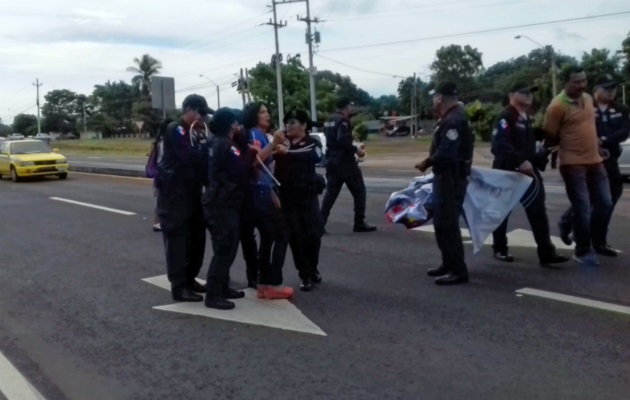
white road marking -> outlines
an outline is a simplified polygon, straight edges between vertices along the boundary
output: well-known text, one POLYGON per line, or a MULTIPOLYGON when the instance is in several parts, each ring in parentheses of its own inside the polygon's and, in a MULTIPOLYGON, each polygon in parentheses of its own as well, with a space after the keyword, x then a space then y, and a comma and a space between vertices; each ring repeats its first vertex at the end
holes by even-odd
MULTIPOLYGON (((256 297, 256 291, 252 289, 245 289, 246 298, 234 300, 236 306, 234 310, 225 311, 206 308, 203 303, 178 303, 169 305, 153 307, 154 309, 200 316, 235 322, 262 326, 323 336, 328 336, 319 327, 308 319, 297 307, 287 300, 261 300, 256 297)), ((143 279, 146 282, 170 291, 170 284, 166 275, 143 279)))
POLYGON ((68 203, 82 206, 101 210, 124 215, 128 216, 135 215, 135 213, 101 206, 88 203, 80 202, 72 200, 56 197, 50 197, 51 200, 59 201, 68 203))
POLYGON ((89 156, 86 158, 91 159, 102 159, 102 157, 96 156, 89 156))
POLYGON ((44 398, 27 380, 10 362, 1 352, 0 355, 0 393, 5 396, 9 400, 44 400, 44 398))
POLYGON ((517 294, 528 295, 564 302, 590 307, 602 310, 611 311, 630 315, 630 307, 588 299, 567 295, 530 288, 524 288, 516 291, 517 294))

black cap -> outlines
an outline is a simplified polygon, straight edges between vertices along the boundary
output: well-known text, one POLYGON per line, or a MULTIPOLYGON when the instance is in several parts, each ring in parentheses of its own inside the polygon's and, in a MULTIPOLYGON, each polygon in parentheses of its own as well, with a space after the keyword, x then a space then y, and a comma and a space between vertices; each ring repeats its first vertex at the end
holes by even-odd
POLYGON ((455 83, 451 81, 441 81, 437 86, 437 87, 429 92, 430 95, 433 95, 437 94, 447 96, 458 96, 459 92, 457 87, 455 83))
POLYGON ((611 74, 605 74, 607 75, 602 75, 596 78, 594 82, 594 86, 597 87, 608 88, 612 88, 618 86, 618 83, 611 74))
POLYGON ((526 83, 522 81, 517 81, 510 86, 509 93, 513 93, 520 92, 522 93, 535 92, 538 90, 538 86, 534 85, 529 85, 526 83))
POLYGON ((283 122, 286 125, 288 121, 293 119, 298 121, 302 124, 307 124, 307 130, 310 130, 312 127, 312 123, 311 119, 309 115, 306 111, 298 109, 294 109, 289 111, 284 117, 283 122))
POLYGON ((182 104, 182 109, 184 110, 187 108, 195 109, 203 116, 214 113, 214 110, 208 107, 206 99, 202 96, 195 94, 191 94, 185 98, 182 104))
POLYGON ((224 136, 228 135, 234 122, 238 122, 238 119, 232 109, 225 107, 214 112, 212 120, 213 133, 218 136, 224 136))
POLYGON ((346 108, 349 105, 353 105, 354 107, 354 103, 347 97, 341 97, 337 100, 336 105, 336 106, 338 110, 342 110, 346 108))

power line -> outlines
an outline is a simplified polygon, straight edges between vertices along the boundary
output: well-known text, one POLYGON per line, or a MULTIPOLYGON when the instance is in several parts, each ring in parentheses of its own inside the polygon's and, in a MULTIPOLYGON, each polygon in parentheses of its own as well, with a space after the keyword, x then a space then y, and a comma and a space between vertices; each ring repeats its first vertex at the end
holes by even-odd
POLYGON ((394 78, 398 77, 403 78, 403 76, 402 75, 383 73, 384 72, 379 72, 368 70, 343 63, 321 55, 317 53, 317 56, 327 60, 336 64, 338 64, 349 68, 368 73, 379 75, 386 76, 394 78))
POLYGON ((554 24, 575 22, 580 21, 620 16, 626 14, 630 14, 630 11, 619 12, 592 16, 581 17, 543 22, 511 26, 512 27, 504 27, 475 31, 444 35, 388 42, 342 47, 330 49, 321 49, 320 52, 328 52, 337 51, 386 46, 424 41, 449 38, 474 35, 527 28, 554 24))

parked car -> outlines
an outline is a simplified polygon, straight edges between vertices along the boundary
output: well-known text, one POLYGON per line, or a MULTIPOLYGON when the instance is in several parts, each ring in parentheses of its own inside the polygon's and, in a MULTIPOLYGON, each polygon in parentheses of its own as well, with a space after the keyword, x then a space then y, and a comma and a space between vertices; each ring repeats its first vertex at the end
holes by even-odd
POLYGON ((51 150, 49 146, 40 140, 32 140, 7 141, 0 143, 0 179, 5 175, 10 175, 14 182, 18 182, 21 178, 35 176, 57 175, 62 180, 67 178, 67 174, 69 167, 67 160, 63 155, 57 153, 57 149, 51 150))
POLYGON ((621 142, 622 151, 621 155, 619 159, 619 165, 622 176, 626 179, 630 178, 630 139, 622 143, 621 142))
POLYGON ((12 133, 12 134, 8 136, 8 140, 24 140, 25 138, 22 134, 18 133, 12 133))
POLYGON ((49 134, 43 133, 39 133, 35 135, 33 139, 44 141, 49 147, 52 140, 52 138, 49 134))

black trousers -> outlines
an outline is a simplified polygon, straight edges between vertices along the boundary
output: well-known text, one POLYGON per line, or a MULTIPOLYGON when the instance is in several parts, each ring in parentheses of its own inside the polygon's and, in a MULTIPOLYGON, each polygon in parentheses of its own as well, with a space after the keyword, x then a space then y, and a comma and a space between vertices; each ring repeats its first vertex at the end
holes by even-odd
POLYGON ((610 186, 611 197, 614 208, 621 197, 623 192, 624 185, 624 181, 623 177, 620 172, 619 163, 617 158, 610 158, 604 161, 604 165, 607 172, 610 186))
POLYGON ((354 220, 355 224, 364 222, 366 209, 366 190, 361 170, 356 162, 348 162, 342 163, 332 158, 326 163, 326 173, 327 185, 321 209, 321 213, 324 225, 326 224, 331 210, 344 184, 347 186, 354 199, 354 220))
POLYGON ((436 240, 442 255, 442 266, 451 273, 455 274, 464 275, 468 273, 465 261, 463 242, 459 223, 459 219, 463 209, 463 203, 465 196, 468 182, 466 178, 463 178, 453 173, 435 173, 435 178, 433 182, 433 190, 434 194, 433 203, 433 216, 436 240))
POLYGON ((287 244, 287 227, 281 210, 276 208, 271 200, 269 192, 265 189, 253 184, 248 195, 241 225, 242 230, 240 237, 247 266, 247 272, 248 280, 256 281, 255 276, 259 284, 277 286, 282 284, 283 280, 282 268, 285 260, 287 244), (257 253, 254 253, 255 247, 255 233, 257 229, 259 234, 259 243, 257 253))
POLYGON ((160 190, 158 194, 157 207, 164 243, 168 278, 173 289, 178 289, 191 286, 201 269, 205 252, 206 238, 201 201, 201 187, 191 187, 181 188, 167 195, 160 190))
MULTIPOLYGON (((535 178, 521 200, 521 204, 527 205, 525 211, 532 230, 535 241, 537 245, 538 253, 539 258, 549 257, 555 253, 555 247, 552 243, 550 237, 550 231, 548 218, 545 206, 545 192, 542 178, 537 170, 535 170, 535 178)), ((493 233, 493 248, 495 252, 508 252, 508 247, 507 230, 509 214, 499 227, 493 233)))
POLYGON ((321 248, 321 238, 323 234, 323 225, 318 198, 319 197, 315 194, 305 196, 302 194, 289 193, 282 196, 282 207, 288 230, 288 242, 290 246, 295 266, 298 270, 301 279, 308 279, 319 273, 318 268, 320 248, 321 248))
POLYGON ((241 226, 240 223, 241 212, 240 208, 216 208, 208 207, 204 210, 205 214, 206 225, 211 235, 213 251, 213 256, 209 266, 207 277, 207 295, 219 297, 223 296, 229 285, 230 279, 230 269, 235 259, 238 250, 241 226))

